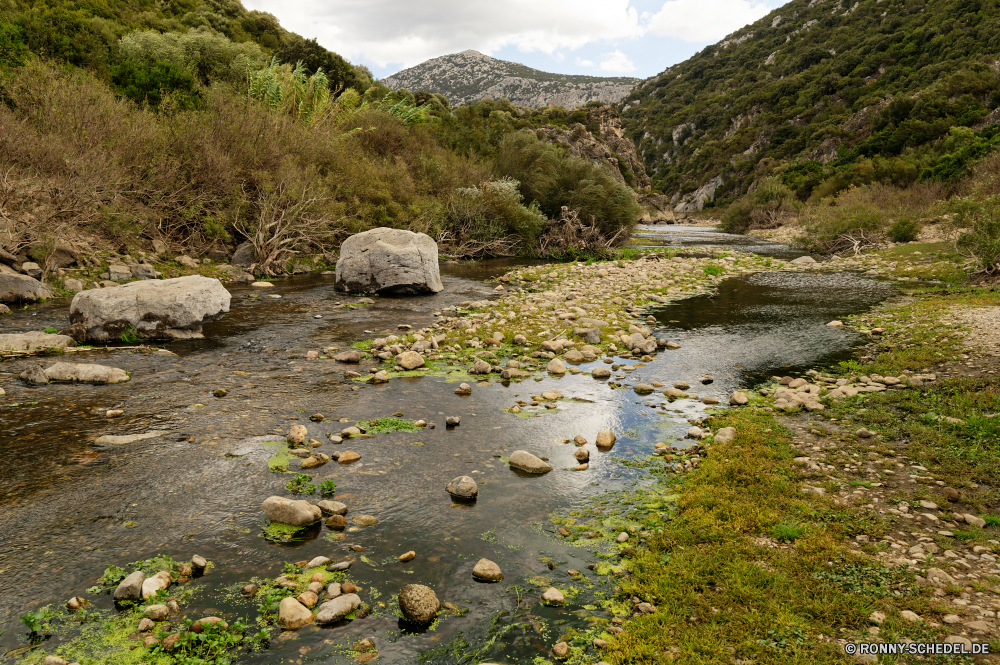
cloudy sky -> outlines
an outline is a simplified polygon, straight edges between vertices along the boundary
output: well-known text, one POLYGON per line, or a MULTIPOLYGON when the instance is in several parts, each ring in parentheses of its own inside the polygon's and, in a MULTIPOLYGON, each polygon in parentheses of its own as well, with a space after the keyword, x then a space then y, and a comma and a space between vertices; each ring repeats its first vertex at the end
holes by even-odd
POLYGON ((246 7, 273 13, 287 29, 312 38, 353 62, 367 65, 379 79, 434 57, 471 49, 546 71, 588 75, 649 77, 688 57, 784 3, 776 0, 422 0, 243 0, 246 7))

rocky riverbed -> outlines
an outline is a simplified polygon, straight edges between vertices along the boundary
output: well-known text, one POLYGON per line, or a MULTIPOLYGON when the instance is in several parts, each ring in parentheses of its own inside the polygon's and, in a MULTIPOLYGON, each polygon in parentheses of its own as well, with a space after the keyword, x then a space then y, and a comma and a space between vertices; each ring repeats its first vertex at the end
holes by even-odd
MULTIPOLYGON (((191 578, 169 563, 173 580, 202 590, 182 611, 190 618, 256 619, 259 592, 293 587, 297 604, 315 609, 356 592, 359 604, 326 612, 337 621, 308 621, 298 631, 270 631, 268 648, 242 658, 266 663, 284 657, 364 662, 370 653, 390 662, 406 662, 448 646, 511 662, 550 653, 552 625, 583 632, 622 616, 611 600, 617 552, 647 541, 639 522, 609 509, 605 525, 585 530, 549 518, 607 493, 635 492, 650 484, 648 472, 624 461, 650 458, 674 476, 697 468, 719 429, 703 419, 714 404, 760 399, 744 390, 791 364, 806 367, 839 358, 866 336, 826 324, 865 311, 892 292, 871 277, 821 273, 826 264, 796 263, 725 251, 702 257, 655 256, 632 261, 444 270, 444 292, 420 298, 351 298, 333 292, 331 277, 314 276, 265 288, 235 287, 230 315, 205 326, 206 341, 172 342, 165 353, 143 349, 78 351, 71 357, 127 369, 132 377, 125 385, 26 385, 15 378, 37 359, 15 359, 2 365, 5 469, 0 581, 6 649, 25 646, 16 616, 84 593, 105 568, 168 553, 186 566, 195 552, 212 562, 211 574, 191 578), (290 539, 269 538, 261 504, 271 494, 320 504, 324 479, 337 485, 326 501, 347 507, 345 515, 290 539), (431 630, 413 628, 396 596, 407 584, 429 587, 443 608, 431 630), (477 485, 474 504, 446 489, 464 475, 477 485), (285 488, 298 472, 309 472, 315 491, 296 495, 285 488), (541 475, 524 471, 516 450, 553 469, 541 475), (100 436, 154 435, 126 445, 98 444, 100 436), (391 419, 408 424, 383 430, 371 424, 391 419), (305 457, 287 453, 304 442, 305 457)), ((66 306, 51 302, 2 320, 5 332, 60 324, 66 306)), ((829 405, 829 391, 880 383, 868 375, 868 381, 806 382, 829 405)), ((72 637, 65 621, 33 654, 50 653, 72 637)), ((90 601, 100 611, 110 611, 110 596, 97 594, 90 601)), ((431 602, 415 590, 413 612, 431 602)))

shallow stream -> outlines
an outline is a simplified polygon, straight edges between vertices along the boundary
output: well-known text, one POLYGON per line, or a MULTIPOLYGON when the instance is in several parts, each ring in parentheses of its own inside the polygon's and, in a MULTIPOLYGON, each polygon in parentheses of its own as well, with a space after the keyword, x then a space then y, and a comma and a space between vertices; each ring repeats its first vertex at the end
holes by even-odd
MULTIPOLYGON (((273 631, 270 648, 240 662, 351 662, 345 647, 365 637, 374 638, 382 662, 467 663, 445 651, 470 653, 503 630, 481 661, 524 662, 546 653, 559 633, 607 612, 582 609, 599 593, 610 595, 612 583, 586 569, 598 559, 593 547, 577 547, 555 536, 550 516, 592 503, 596 496, 650 483, 644 472, 619 464, 618 458, 646 459, 657 441, 676 442, 706 407, 693 399, 667 403, 661 395, 643 397, 582 374, 513 383, 479 383, 468 397, 453 394, 457 382, 441 376, 396 379, 376 387, 345 380, 343 364, 304 358, 305 351, 386 334, 402 323, 423 328, 444 306, 495 296, 489 280, 510 268, 512 261, 441 266, 445 291, 435 296, 380 298, 368 306, 334 291, 332 277, 314 276, 281 281, 267 291, 233 286, 233 306, 226 318, 205 327, 205 341, 167 344, 170 354, 117 350, 76 352, 69 361, 105 363, 131 371, 131 381, 115 386, 55 385, 30 388, 15 379, 34 359, 5 361, 0 370, 0 502, 0 653, 26 645, 19 615, 49 603, 57 608, 92 585, 107 564, 122 565, 163 552, 184 561, 197 552, 217 566, 195 584, 204 589, 188 611, 254 619, 255 609, 231 591, 256 576, 274 578, 284 563, 321 556, 354 561, 348 575, 375 610, 370 617, 333 628, 310 626, 281 638, 273 631), (267 438, 282 435, 295 423, 323 442, 320 451, 353 449, 362 459, 349 467, 331 463, 313 471, 314 484, 330 477, 351 515, 374 515, 379 524, 347 531, 341 541, 325 525, 297 544, 275 544, 263 539, 261 503, 270 494, 289 496, 284 486, 291 476, 269 471, 267 438), (432 631, 412 630, 376 601, 392 606, 401 585, 424 583, 468 614, 447 617, 432 631), (325 436, 359 420, 394 415, 436 423, 435 429, 384 434, 334 445, 325 436), (566 569, 583 570, 593 584, 558 609, 538 602, 546 586, 574 587, 566 569), (549 389, 558 389, 567 397, 542 415, 523 419, 502 409, 549 389), (529 477, 509 470, 503 460, 518 448, 549 458, 554 472, 529 477), (474 476, 481 489, 473 505, 454 504, 443 488, 456 475, 474 476), (481 556, 499 563, 505 579, 497 584, 474 583, 470 570, 481 556), (160 437, 122 446, 95 444, 96 436, 162 431, 160 437), (589 470, 572 472, 574 446, 562 442, 579 434, 589 440, 589 470), (610 453, 598 452, 592 442, 600 429, 614 429, 619 439, 610 453), (460 427, 445 429, 444 418, 461 415, 460 427), (407 564, 396 558, 410 549, 418 555, 407 564), (107 409, 123 409, 123 417, 108 419, 107 409)), ((661 352, 654 362, 620 373, 622 383, 687 381, 695 392, 723 399, 734 389, 776 374, 838 361, 858 342, 854 333, 826 326, 830 320, 864 311, 893 294, 890 285, 857 274, 759 273, 724 281, 715 293, 656 308, 657 335, 681 343, 677 351, 661 352)), ((53 301, 0 318, 2 333, 66 325, 68 301, 53 301)), ((703 250, 700 229, 691 231, 693 248, 703 250)), ((106 595, 96 605, 111 607, 106 595)))

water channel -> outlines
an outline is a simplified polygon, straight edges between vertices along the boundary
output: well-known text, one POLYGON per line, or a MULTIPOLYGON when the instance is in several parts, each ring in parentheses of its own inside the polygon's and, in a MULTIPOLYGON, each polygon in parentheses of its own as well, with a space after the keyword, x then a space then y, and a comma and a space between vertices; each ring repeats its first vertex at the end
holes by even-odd
MULTIPOLYGON (((466 643, 469 652, 503 630, 481 661, 526 662, 547 652, 561 630, 584 627, 603 611, 582 609, 614 584, 586 570, 599 556, 556 537, 550 515, 591 503, 595 497, 650 483, 643 472, 619 464, 617 458, 646 458, 657 441, 677 441, 705 407, 698 401, 641 397, 582 375, 479 385, 465 398, 454 394, 455 382, 443 377, 405 378, 359 389, 333 361, 306 361, 305 351, 386 334, 400 325, 429 326, 436 311, 463 301, 494 297, 492 279, 511 267, 510 261, 488 261, 472 265, 442 265, 444 292, 430 297, 377 297, 375 304, 343 308, 359 299, 334 292, 332 277, 317 275, 280 281, 265 293, 234 285, 231 312, 205 328, 206 340, 165 345, 173 354, 117 350, 75 353, 71 361, 104 363, 131 371, 131 381, 113 386, 66 385, 26 386, 15 378, 33 359, 8 360, 0 369, 0 507, 0 654, 27 644, 19 615, 49 603, 58 608, 93 584, 104 568, 167 553, 182 561, 197 553, 215 562, 214 571, 194 583, 200 588, 187 613, 253 618, 257 612, 233 590, 256 576, 274 578, 284 563, 322 555, 354 561, 348 575, 375 610, 369 617, 330 629, 313 626, 280 637, 275 629, 269 649, 241 657, 240 663, 348 663, 345 645, 373 637, 383 663, 467 662, 447 653, 466 643), (272 494, 286 496, 287 475, 270 472, 268 440, 300 423, 329 450, 335 447, 324 436, 358 420, 395 414, 437 423, 436 429, 384 434, 339 445, 363 456, 350 467, 331 463, 313 471, 315 484, 329 477, 337 483, 336 499, 378 519, 378 525, 348 531, 340 541, 324 526, 297 543, 275 544, 262 538, 262 500, 272 494), (390 611, 401 585, 423 583, 467 613, 447 617, 432 631, 414 630, 390 611), (589 471, 570 472, 575 448, 562 442, 579 434, 593 442, 597 431, 610 428, 619 434, 611 453, 592 451, 589 471), (539 604, 543 584, 572 588, 566 569, 585 570, 593 585, 558 609, 539 604), (568 398, 541 417, 519 418, 502 409, 549 389, 558 389, 568 398), (502 460, 517 448, 547 457, 556 470, 538 478, 512 472, 502 460), (472 475, 480 485, 480 498, 472 505, 453 503, 443 487, 458 475, 472 475), (498 562, 506 577, 498 584, 474 583, 470 570, 481 556, 498 562), (96 436, 161 431, 162 436, 123 446, 97 445, 96 436), (460 414, 461 426, 446 430, 444 418, 460 414), (418 554, 410 563, 396 561, 408 549, 418 554), (107 409, 123 409, 123 417, 108 420, 107 409), (310 422, 316 412, 327 421, 310 422)), ((776 272, 726 279, 715 293, 655 308, 656 334, 682 346, 631 373, 629 381, 689 382, 699 394, 725 398, 735 387, 845 358, 859 339, 851 332, 825 326, 830 320, 866 310, 893 294, 893 285, 861 275, 776 272), (706 374, 715 378, 710 386, 697 383, 706 374)), ((0 318, 0 333, 65 326, 68 301, 53 301, 0 318)), ((679 229, 696 251, 730 243, 717 232, 679 229)), ((788 247, 768 247, 772 256, 801 255, 788 247)), ((97 608, 111 609, 110 596, 92 597, 97 608)))

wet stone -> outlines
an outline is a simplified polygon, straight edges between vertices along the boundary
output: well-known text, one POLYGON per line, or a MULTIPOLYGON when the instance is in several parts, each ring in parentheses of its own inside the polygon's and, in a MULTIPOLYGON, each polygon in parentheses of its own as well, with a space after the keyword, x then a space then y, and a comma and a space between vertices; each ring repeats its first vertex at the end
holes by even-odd
POLYGON ((498 565, 494 562, 488 559, 482 558, 476 564, 473 570, 473 578, 482 582, 496 582, 503 580, 503 575, 498 565))

